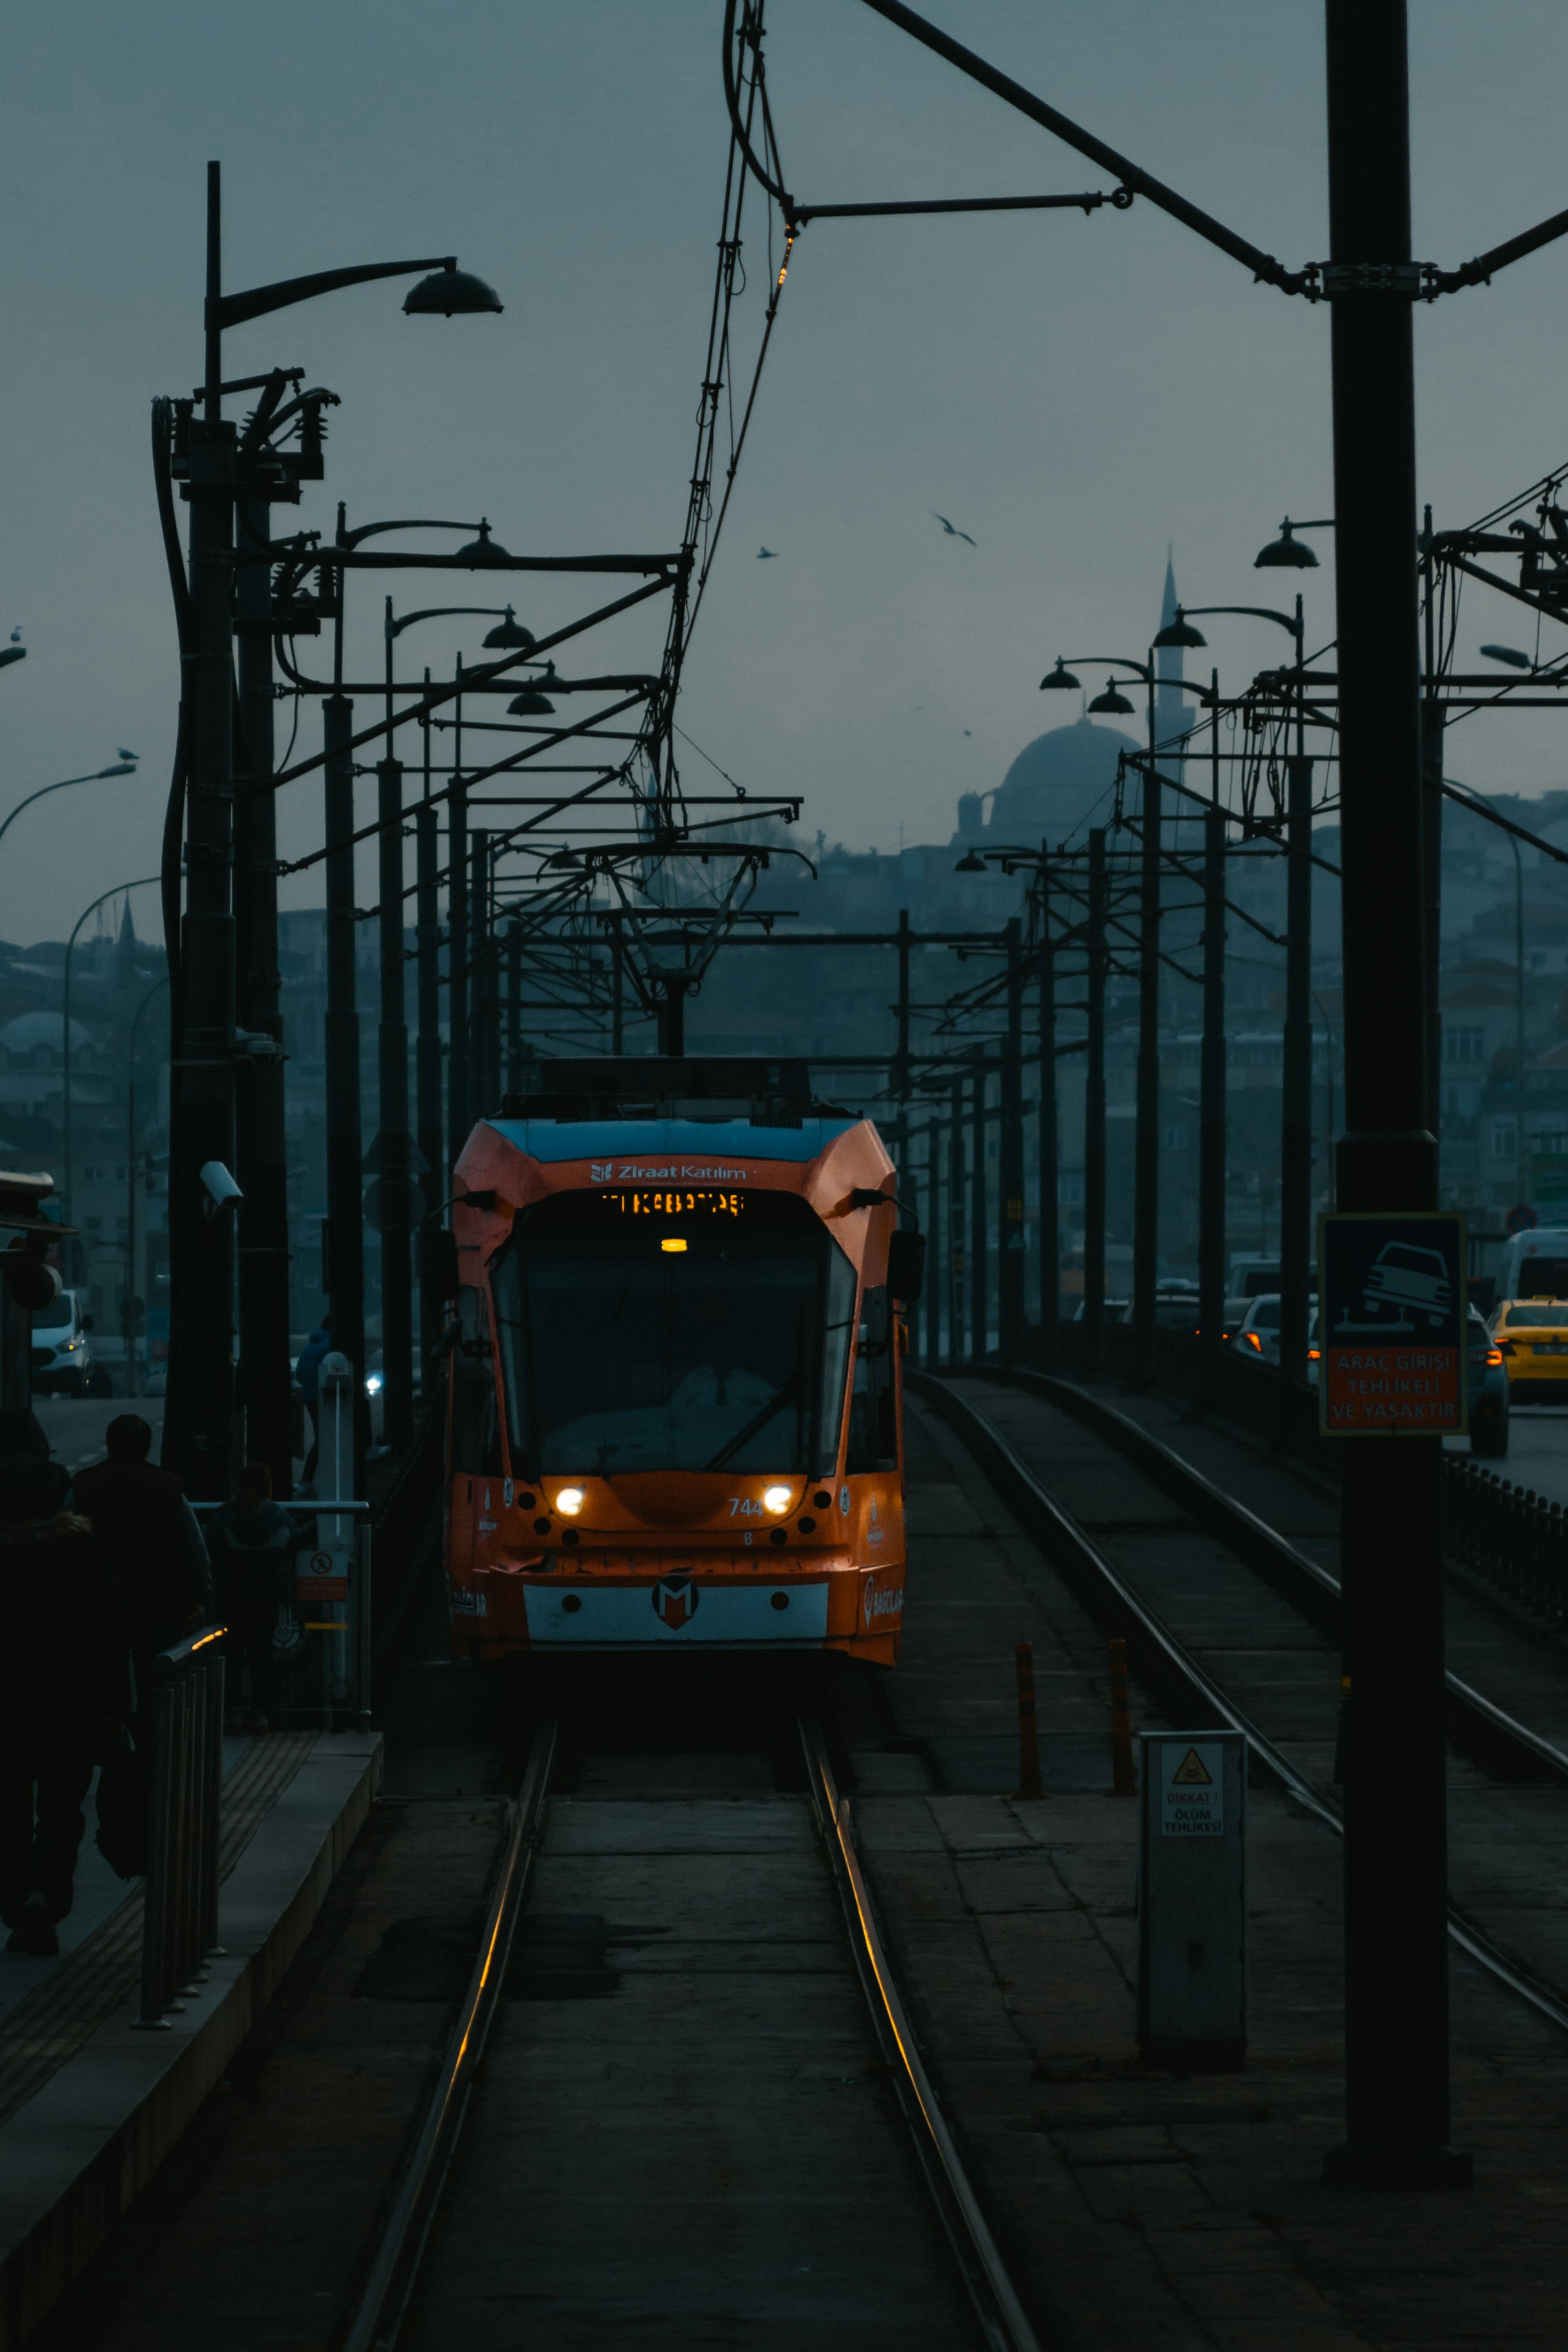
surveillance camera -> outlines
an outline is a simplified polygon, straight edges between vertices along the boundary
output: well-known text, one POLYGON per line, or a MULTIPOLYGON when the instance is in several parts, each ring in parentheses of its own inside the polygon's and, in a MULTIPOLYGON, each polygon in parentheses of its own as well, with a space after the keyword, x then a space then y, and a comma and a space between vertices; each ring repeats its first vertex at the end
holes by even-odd
POLYGON ((220 1209, 243 1198, 241 1189, 224 1163, 216 1160, 204 1163, 199 1171, 200 1179, 208 1196, 204 1205, 205 1213, 210 1222, 220 1209))

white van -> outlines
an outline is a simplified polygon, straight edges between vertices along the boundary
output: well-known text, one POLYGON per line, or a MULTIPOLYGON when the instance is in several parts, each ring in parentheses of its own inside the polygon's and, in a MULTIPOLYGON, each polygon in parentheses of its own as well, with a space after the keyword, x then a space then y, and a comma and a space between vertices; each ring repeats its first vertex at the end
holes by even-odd
POLYGON ((62 1393, 78 1397, 101 1392, 93 1381, 89 1336, 92 1328, 92 1316, 81 1307, 81 1293, 65 1288, 49 1307, 35 1311, 31 1318, 31 1385, 35 1394, 62 1393))
POLYGON ((1506 1244, 1495 1295, 1499 1301, 1542 1297, 1568 1300, 1568 1227, 1541 1227, 1513 1236, 1506 1244))

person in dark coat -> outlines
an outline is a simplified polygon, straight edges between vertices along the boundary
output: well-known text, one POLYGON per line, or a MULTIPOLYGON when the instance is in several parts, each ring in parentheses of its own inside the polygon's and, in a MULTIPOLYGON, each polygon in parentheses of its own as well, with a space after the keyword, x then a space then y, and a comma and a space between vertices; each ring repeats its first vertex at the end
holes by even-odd
POLYGON ((297 1539, 291 1515, 271 1497, 271 1473, 265 1464, 248 1464, 239 1472, 235 1499, 210 1517, 207 1528, 221 1619, 228 1627, 227 1704, 232 1727, 265 1731, 271 1727, 268 1708, 275 1704, 276 1669, 271 1638, 280 1602, 291 1597, 292 1557, 297 1539), (249 1667, 250 1707, 241 1706, 242 1675, 249 1667))
POLYGON ((121 1595, 101 1548, 83 1517, 63 1507, 68 1483, 64 1468, 32 1451, 0 1454, 0 1622, 6 1629, 0 1648, 0 1917, 10 1931, 6 1950, 44 1957, 58 1951, 57 1924, 71 1909, 75 1863, 85 1823, 81 1803, 109 1740, 129 1721, 132 1701, 129 1643, 121 1595))
POLYGON ((214 1597, 211 1566, 201 1531, 176 1477, 149 1462, 153 1430, 142 1417, 126 1412, 110 1421, 105 1433, 108 1460, 76 1474, 72 1493, 75 1507, 88 1518, 121 1590, 136 1670, 138 1745, 150 1729, 153 1657, 213 1619, 214 1597))

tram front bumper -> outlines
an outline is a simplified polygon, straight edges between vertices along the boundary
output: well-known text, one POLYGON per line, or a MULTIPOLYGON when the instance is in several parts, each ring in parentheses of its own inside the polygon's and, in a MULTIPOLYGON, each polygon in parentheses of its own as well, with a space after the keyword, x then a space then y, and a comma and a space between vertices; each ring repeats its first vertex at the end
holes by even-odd
POLYGON ((822 1645, 828 1631, 828 1579, 790 1579, 773 1583, 755 1577, 733 1584, 679 1573, 657 1581, 613 1582, 595 1578, 565 1587, 530 1582, 523 1587, 527 1631, 531 1644, 641 1647, 672 1643, 728 1647, 822 1645))

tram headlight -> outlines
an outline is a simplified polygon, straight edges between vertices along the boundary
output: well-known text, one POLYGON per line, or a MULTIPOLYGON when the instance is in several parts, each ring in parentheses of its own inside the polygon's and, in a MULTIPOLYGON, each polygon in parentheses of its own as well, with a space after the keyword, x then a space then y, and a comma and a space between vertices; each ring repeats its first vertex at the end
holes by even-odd
POLYGON ((555 1506, 558 1511, 568 1517, 574 1517, 582 1510, 585 1498, 584 1490, 576 1486, 567 1486, 558 1491, 555 1500, 555 1506))
POLYGON ((763 1498, 764 1507, 771 1513, 781 1516, 787 1513, 791 1506, 792 1491, 790 1487, 775 1484, 764 1489, 763 1498))

